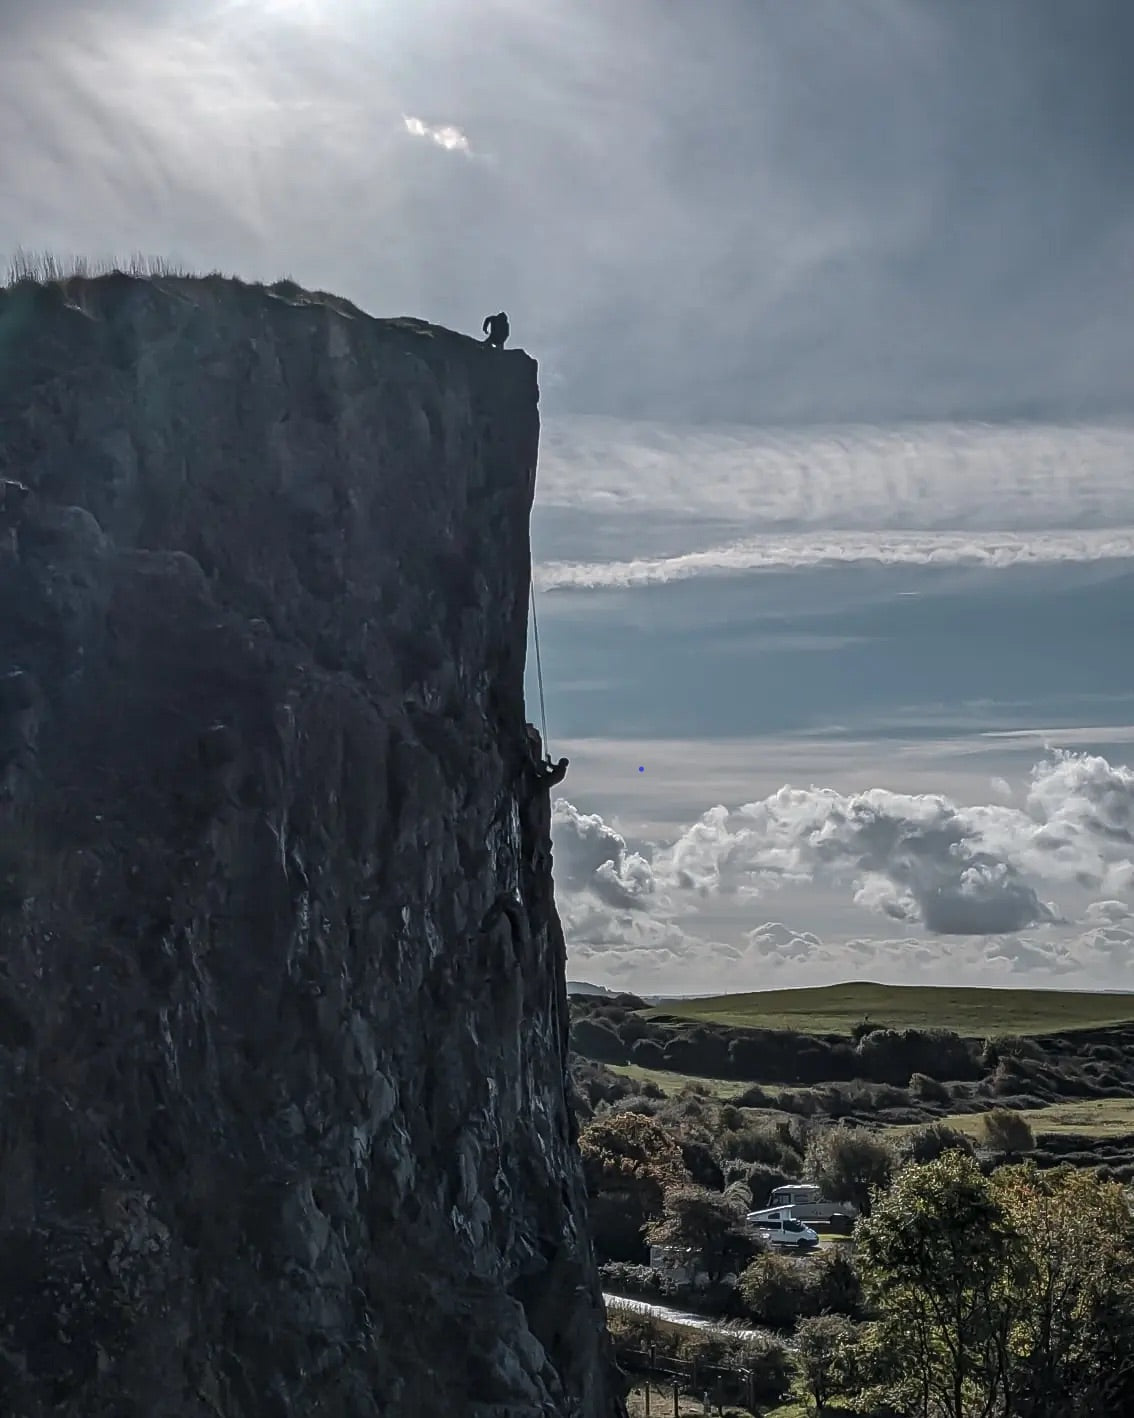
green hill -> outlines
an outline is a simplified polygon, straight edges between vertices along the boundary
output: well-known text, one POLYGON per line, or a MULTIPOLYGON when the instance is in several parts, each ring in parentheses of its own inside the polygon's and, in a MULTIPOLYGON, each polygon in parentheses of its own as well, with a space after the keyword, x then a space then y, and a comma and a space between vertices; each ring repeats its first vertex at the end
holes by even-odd
POLYGON ((758 992, 669 1001, 649 1012, 653 1015, 673 1016, 732 1026, 798 1030, 805 1033, 847 1033, 865 1018, 876 1025, 894 1028, 945 1028, 967 1036, 982 1037, 991 1034, 1040 1034, 1134 1022, 1134 995, 1042 990, 893 986, 867 982, 854 982, 832 986, 758 992))

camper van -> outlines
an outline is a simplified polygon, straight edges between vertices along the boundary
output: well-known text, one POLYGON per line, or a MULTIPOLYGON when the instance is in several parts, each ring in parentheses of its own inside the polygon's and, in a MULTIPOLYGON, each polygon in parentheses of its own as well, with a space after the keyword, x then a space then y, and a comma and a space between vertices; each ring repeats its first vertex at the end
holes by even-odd
POLYGON ((747 1214, 746 1221, 767 1244, 799 1250, 808 1249, 818 1244, 819 1236, 815 1231, 793 1215, 790 1208, 781 1207, 758 1210, 747 1214))
POLYGON ((787 1208, 795 1218, 807 1222, 818 1221, 839 1227, 840 1223, 850 1225, 856 1214, 856 1208, 849 1203, 833 1201, 823 1197, 820 1187, 812 1183, 790 1183, 776 1188, 770 1193, 767 1208, 787 1208))

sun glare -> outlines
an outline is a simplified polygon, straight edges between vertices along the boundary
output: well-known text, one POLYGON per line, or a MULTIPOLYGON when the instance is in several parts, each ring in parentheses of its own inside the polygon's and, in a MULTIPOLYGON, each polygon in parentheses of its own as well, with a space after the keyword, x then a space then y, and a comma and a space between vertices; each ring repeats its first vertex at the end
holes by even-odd
POLYGON ((264 19, 315 24, 329 21, 355 5, 355 0, 228 0, 228 9, 264 19))

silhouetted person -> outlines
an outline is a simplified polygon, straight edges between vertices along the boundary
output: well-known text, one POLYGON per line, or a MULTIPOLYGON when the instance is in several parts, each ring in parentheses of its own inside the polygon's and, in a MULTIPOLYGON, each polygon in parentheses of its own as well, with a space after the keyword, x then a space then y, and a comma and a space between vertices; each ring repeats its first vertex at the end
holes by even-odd
POLYGON ((554 786, 562 781, 565 776, 569 761, 566 757, 561 758, 556 764, 552 764, 549 756, 543 762, 542 783, 548 787, 554 786))
POLYGON ((541 738, 534 726, 526 725, 526 732, 528 756, 528 771, 536 786, 549 788, 563 781, 570 761, 565 756, 554 764, 549 755, 544 754, 541 738))
POLYGON ((482 328, 486 334, 486 343, 496 348, 502 348, 510 332, 509 322, 506 313, 501 312, 485 318, 482 328))

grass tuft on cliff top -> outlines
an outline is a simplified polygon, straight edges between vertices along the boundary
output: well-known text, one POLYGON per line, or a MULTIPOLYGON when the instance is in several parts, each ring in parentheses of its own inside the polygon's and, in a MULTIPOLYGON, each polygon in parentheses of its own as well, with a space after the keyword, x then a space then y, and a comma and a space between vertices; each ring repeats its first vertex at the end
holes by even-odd
MULTIPOLYGON (((143 281, 178 281, 198 285, 231 285, 247 291, 261 291, 284 304, 296 307, 324 307, 350 319, 361 317, 387 327, 393 327, 431 339, 440 329, 429 322, 406 316, 387 318, 373 317, 346 298, 324 290, 309 290, 287 275, 272 282, 252 281, 218 270, 197 273, 176 259, 136 253, 126 258, 110 257, 91 258, 80 254, 61 256, 48 251, 36 252, 17 247, 0 277, 0 293, 57 289, 67 302, 80 304, 85 286, 122 277, 143 281)), ((479 338, 462 336, 479 345, 479 338)))

